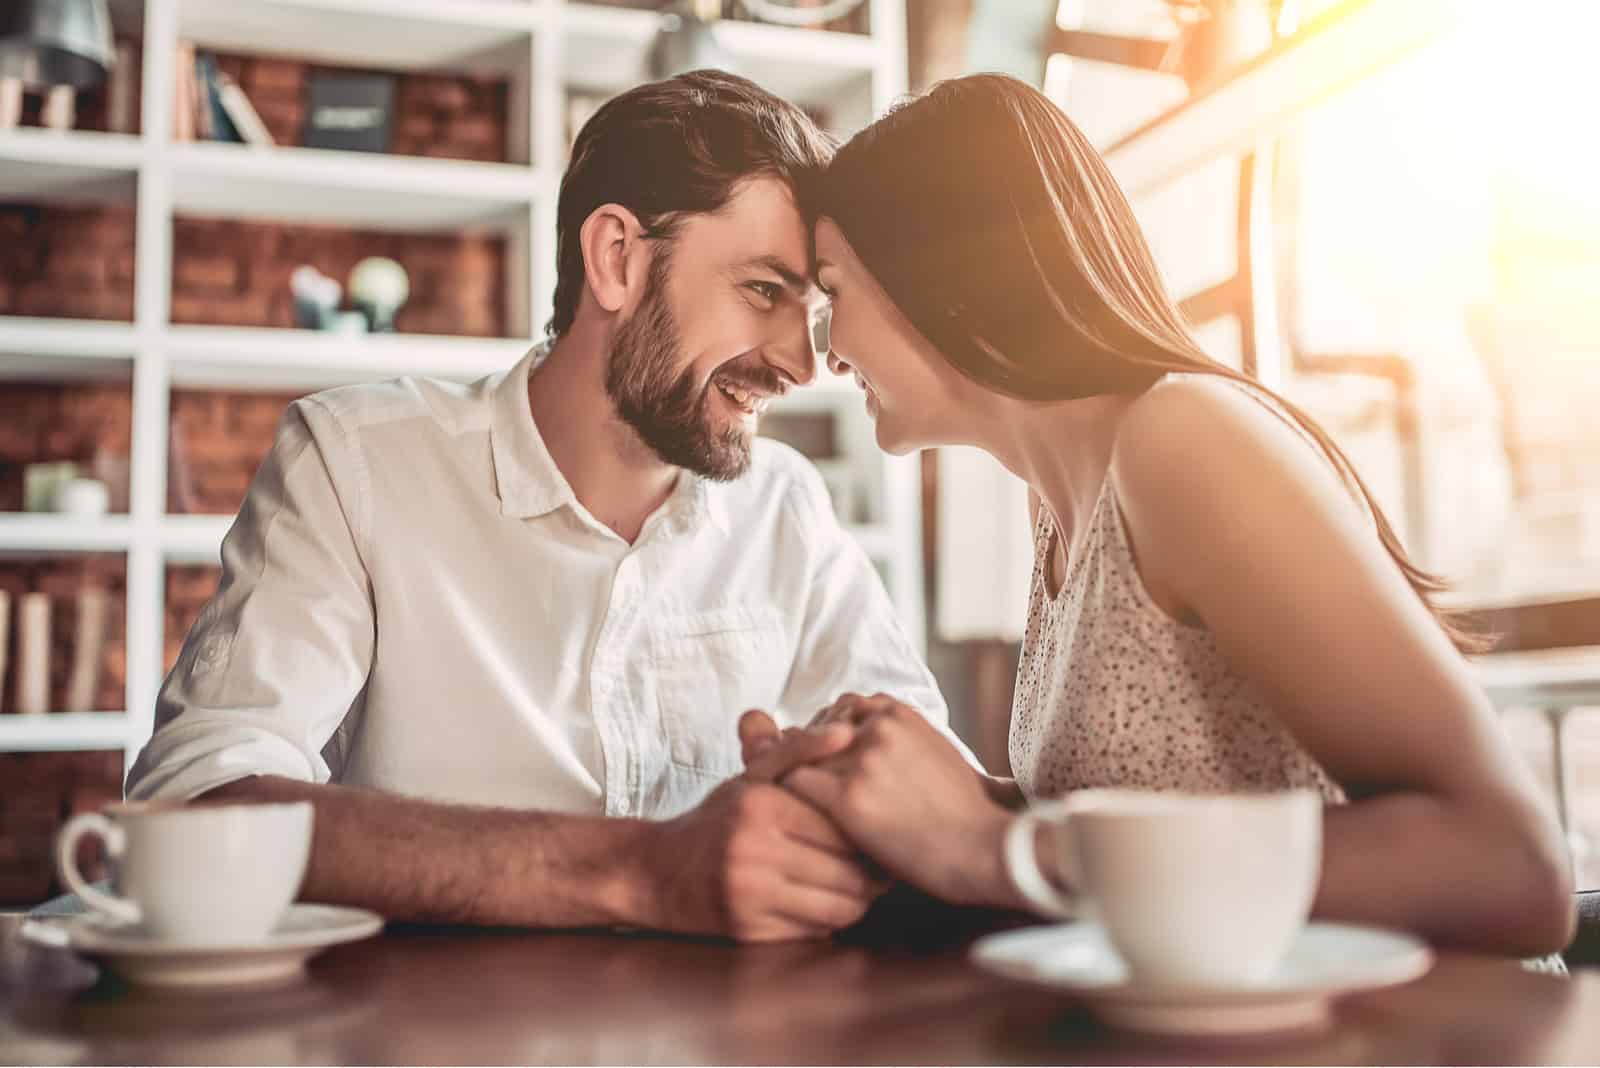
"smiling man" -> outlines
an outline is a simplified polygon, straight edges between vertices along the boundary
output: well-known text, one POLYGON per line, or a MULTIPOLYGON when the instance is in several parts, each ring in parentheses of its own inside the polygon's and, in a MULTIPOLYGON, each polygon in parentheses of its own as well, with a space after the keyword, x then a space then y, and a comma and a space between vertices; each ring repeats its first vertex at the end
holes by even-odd
POLYGON ((796 726, 845 690, 886 691, 942 720, 945 707, 930 676, 901 632, 873 567, 835 519, 819 475, 796 453, 754 435, 768 401, 813 379, 815 363, 808 332, 810 229, 796 207, 792 179, 827 160, 830 146, 804 114, 738 77, 701 72, 632 90, 603 107, 580 133, 561 189, 552 339, 507 373, 467 386, 415 379, 334 390, 294 403, 223 547, 223 583, 196 623, 158 699, 158 729, 128 776, 130 798, 312 800, 316 835, 304 898, 369 906, 395 918, 549 926, 622 924, 763 940, 821 935, 857 920, 879 888, 832 823, 779 788, 743 781, 737 717, 757 706, 796 726))

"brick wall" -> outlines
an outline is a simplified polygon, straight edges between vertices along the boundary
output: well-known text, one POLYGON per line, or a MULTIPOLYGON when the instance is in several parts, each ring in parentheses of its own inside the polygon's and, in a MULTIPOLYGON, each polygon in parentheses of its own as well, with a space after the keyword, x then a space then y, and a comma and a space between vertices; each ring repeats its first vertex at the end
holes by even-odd
POLYGON ((35 316, 132 321, 134 298, 134 213, 131 207, 74 207, 0 203, 0 315, 35 316))
POLYGON ((169 567, 166 574, 163 655, 163 675, 171 670, 181 650, 188 632, 206 603, 216 590, 221 574, 220 567, 197 565, 169 567))
POLYGON ((174 390, 171 402, 167 512, 174 514, 232 514, 238 511, 252 477, 269 450, 284 408, 300 394, 174 390))

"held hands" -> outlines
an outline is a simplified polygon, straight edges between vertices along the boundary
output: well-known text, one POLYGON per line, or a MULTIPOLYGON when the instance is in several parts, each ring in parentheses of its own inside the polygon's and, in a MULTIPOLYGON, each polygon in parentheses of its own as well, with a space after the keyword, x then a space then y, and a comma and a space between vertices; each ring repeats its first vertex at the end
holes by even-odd
POLYGON ((739 778, 723 783, 696 808, 661 825, 643 849, 651 900, 647 913, 651 927, 684 933, 719 935, 750 943, 825 937, 858 921, 887 886, 866 868, 859 850, 811 805, 775 785, 739 778))
POLYGON ((973 904, 1010 904, 1013 897, 1003 871, 1001 848, 1009 813, 991 800, 983 781, 948 741, 919 713, 891 697, 847 694, 819 714, 808 728, 779 731, 769 716, 760 711, 747 712, 740 725, 748 781, 776 783, 828 816, 856 846, 890 873, 950 902, 973 904))

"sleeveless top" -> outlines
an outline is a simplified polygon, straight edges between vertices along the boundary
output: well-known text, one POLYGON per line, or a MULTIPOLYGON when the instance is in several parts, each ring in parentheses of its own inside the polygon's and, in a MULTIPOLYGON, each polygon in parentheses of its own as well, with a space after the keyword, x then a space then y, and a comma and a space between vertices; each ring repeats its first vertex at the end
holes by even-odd
MULTIPOLYGON (((1225 663, 1208 629, 1176 620, 1152 599, 1137 568, 1109 470, 1093 505, 1083 543, 1068 563, 1058 595, 1049 595, 1049 561, 1058 533, 1048 508, 1041 504, 1034 530, 1035 560, 1009 733, 1009 756, 1017 785, 1030 804, 1094 786, 1204 793, 1260 792, 1296 788, 1316 789, 1328 803, 1344 804, 1347 795, 1275 715, 1263 694, 1225 663)), ((1286 422, 1321 456, 1321 447, 1270 400, 1237 386, 1286 422)), ((1522 961, 1531 970, 1567 975, 1561 954, 1522 961)))
MULTIPOLYGON (((1278 719, 1261 693, 1222 659, 1209 630, 1176 620, 1154 602, 1140 577, 1108 470, 1089 518, 1086 533, 1054 598, 1048 592, 1048 564, 1058 532, 1047 507, 1041 505, 1034 531, 1035 561, 1009 734, 1009 756, 1018 787, 1031 802, 1090 787, 1121 787, 1204 793, 1314 789, 1330 802, 1344 802, 1344 792, 1278 719)), ((1250 395, 1280 415, 1267 399, 1250 395)), ((1316 443, 1295 426, 1311 447, 1316 443)))

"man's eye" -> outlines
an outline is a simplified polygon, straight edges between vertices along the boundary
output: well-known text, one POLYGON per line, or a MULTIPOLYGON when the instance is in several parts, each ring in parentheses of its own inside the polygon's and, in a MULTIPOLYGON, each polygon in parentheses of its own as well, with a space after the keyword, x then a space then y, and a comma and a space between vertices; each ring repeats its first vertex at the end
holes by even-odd
POLYGON ((758 281, 748 283, 748 287, 758 294, 769 303, 776 303, 783 293, 782 287, 776 283, 758 281))

